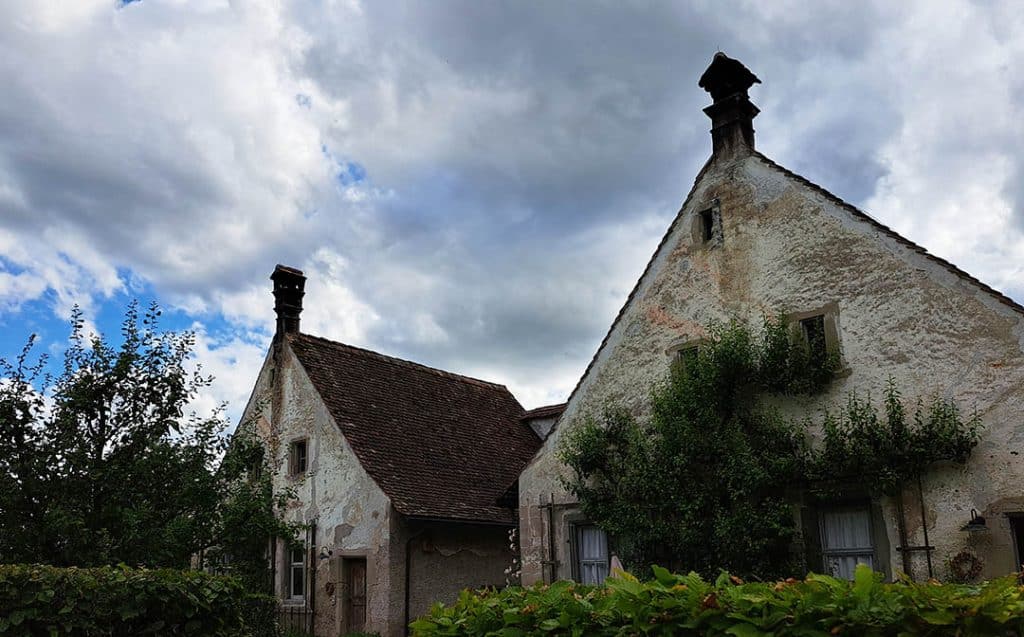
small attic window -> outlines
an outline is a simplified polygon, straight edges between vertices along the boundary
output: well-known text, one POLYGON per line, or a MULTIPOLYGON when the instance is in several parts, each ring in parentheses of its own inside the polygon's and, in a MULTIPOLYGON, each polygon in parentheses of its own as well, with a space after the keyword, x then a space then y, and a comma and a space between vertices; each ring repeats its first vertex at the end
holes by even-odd
POLYGON ((307 449, 307 440, 303 439, 294 441, 289 445, 289 456, 288 460, 289 470, 289 475, 294 476, 301 475, 305 473, 307 469, 308 460, 307 449))
POLYGON ((675 357, 675 363, 682 366, 684 368, 692 366, 697 360, 700 350, 700 346, 696 344, 686 346, 677 350, 675 357))
POLYGON ((702 240, 706 243, 711 241, 714 237, 714 215, 712 209, 707 209, 699 212, 701 228, 700 228, 702 240))
POLYGON ((810 354, 811 360, 817 363, 824 362, 829 352, 828 341, 825 326, 825 314, 819 314, 802 319, 799 321, 802 334, 807 344, 810 354))
POLYGON ((669 357, 671 367, 684 370, 695 365, 702 349, 705 344, 705 339, 696 339, 689 338, 685 340, 681 339, 672 344, 666 351, 669 357))
POLYGON ((849 373, 849 368, 843 356, 843 350, 840 338, 839 317, 839 308, 837 303, 833 302, 814 310, 788 316, 794 335, 801 338, 806 347, 811 362, 820 365, 830 361, 838 366, 837 372, 841 374, 849 373))
POLYGON ((694 219, 692 235, 694 244, 712 247, 721 243, 723 236, 722 223, 720 209, 716 199, 709 207, 699 211, 694 215, 694 219))

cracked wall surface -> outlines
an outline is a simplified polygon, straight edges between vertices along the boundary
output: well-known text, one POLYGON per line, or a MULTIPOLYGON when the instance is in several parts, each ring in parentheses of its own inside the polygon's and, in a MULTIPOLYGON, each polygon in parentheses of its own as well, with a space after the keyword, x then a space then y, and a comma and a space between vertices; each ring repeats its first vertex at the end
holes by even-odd
MULTIPOLYGON (((820 396, 783 402, 780 407, 790 415, 808 414, 819 423, 825 410, 841 407, 850 392, 879 398, 891 376, 910 405, 937 395, 954 398, 967 413, 976 409, 984 424, 982 439, 966 466, 939 466, 923 480, 924 508, 937 576, 945 576, 944 559, 969 546, 985 561, 984 578, 1015 571, 1015 559, 1007 512, 1024 511, 1024 334, 1024 314, 935 260, 931 259, 755 153, 711 162, 699 178, 691 194, 559 421, 519 480, 524 582, 551 578, 548 509, 539 506, 554 498, 556 578, 571 576, 567 517, 576 514, 572 498, 560 485, 565 469, 555 455, 567 429, 587 415, 597 415, 608 401, 644 413, 650 388, 667 374, 672 347, 705 336, 705 325, 735 317, 757 325, 764 314, 801 312, 836 304, 841 352, 849 369, 820 396), (711 248, 701 245, 697 214, 717 201, 721 216, 723 241, 711 248), (960 531, 974 507, 989 519, 989 530, 971 535, 960 531)), ((888 563, 900 567, 893 501, 881 501, 890 550, 888 563)), ((909 544, 924 544, 916 491, 907 491, 909 544)), ((917 554, 911 569, 918 578, 926 573, 923 554, 917 554)))
MULTIPOLYGON (((286 520, 316 525, 316 549, 330 549, 335 556, 326 560, 314 555, 316 628, 318 634, 336 635, 345 625, 341 600, 344 584, 339 564, 331 564, 343 555, 349 557, 364 556, 367 561, 367 629, 385 634, 396 634, 392 628, 396 621, 401 628, 401 612, 395 613, 390 598, 392 584, 390 524, 394 513, 387 497, 361 466, 296 358, 286 346, 268 356, 243 421, 258 413, 258 430, 273 458, 275 493, 287 488, 295 489, 296 497, 282 514, 286 520), (308 469, 302 476, 288 476, 288 455, 290 442, 307 439, 308 469)), ((287 571, 284 550, 277 550, 276 585, 278 596, 285 597, 287 571)))
MULTIPOLYGON (((294 354, 285 346, 268 355, 241 421, 253 425, 273 460, 275 493, 292 487, 297 497, 282 513, 286 520, 315 525, 316 554, 328 548, 332 555, 321 560, 317 554, 312 560, 315 571, 315 634, 331 637, 348 632, 344 598, 347 584, 344 559, 366 558, 366 632, 392 637, 405 635, 405 549, 411 538, 410 619, 415 619, 436 602, 453 602, 464 587, 504 585, 504 571, 513 557, 507 545, 507 527, 445 523, 421 523, 405 519, 361 465, 294 354), (288 476, 288 454, 291 441, 307 440, 308 468, 302 476, 288 476)), ((275 587, 279 598, 285 598, 287 565, 282 542, 277 548, 275 587)))

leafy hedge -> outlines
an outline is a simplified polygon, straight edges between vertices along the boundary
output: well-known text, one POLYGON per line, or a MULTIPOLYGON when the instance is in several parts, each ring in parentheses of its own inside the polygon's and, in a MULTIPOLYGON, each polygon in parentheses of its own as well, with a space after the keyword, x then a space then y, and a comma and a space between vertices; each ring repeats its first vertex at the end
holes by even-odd
POLYGON ((586 587, 567 582, 495 591, 464 592, 451 607, 435 606, 429 615, 412 623, 415 636, 518 637, 567 635, 582 636, 682 635, 751 637, 756 636, 831 637, 835 635, 874 636, 989 636, 1024 635, 1024 589, 1011 577, 976 586, 929 583, 884 584, 866 565, 857 568, 854 583, 819 575, 776 583, 746 583, 724 574, 712 585, 695 574, 679 576, 655 566, 655 580, 643 583, 628 575, 608 579, 604 587, 586 587))
POLYGON ((76 568, 60 568, 38 565, 0 565, 0 635, 198 635, 218 637, 239 637, 252 634, 250 626, 267 614, 273 600, 264 596, 249 595, 236 579, 192 571, 130 569, 126 567, 76 568))

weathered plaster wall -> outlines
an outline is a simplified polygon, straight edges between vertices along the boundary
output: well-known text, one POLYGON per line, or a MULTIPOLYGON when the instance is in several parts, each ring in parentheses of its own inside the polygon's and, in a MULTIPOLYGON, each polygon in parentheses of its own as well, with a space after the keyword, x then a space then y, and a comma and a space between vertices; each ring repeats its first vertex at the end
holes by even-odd
POLYGON ((554 426, 557 420, 557 417, 548 417, 544 418, 534 418, 527 421, 527 423, 538 437, 539 439, 544 440, 554 426))
POLYGON ((410 526, 404 531, 407 538, 411 537, 410 602, 410 617, 414 619, 425 614, 438 601, 448 603, 455 601, 460 591, 466 588, 478 588, 484 586, 504 587, 505 583, 505 570, 511 563, 513 555, 508 546, 508 528, 498 526, 436 523, 425 526, 410 526))
MULTIPOLYGON (((842 352, 851 373, 835 382, 825 395, 782 406, 788 410, 821 414, 825 408, 842 404, 850 391, 879 397, 890 375, 909 401, 939 395, 954 397, 967 410, 977 409, 985 424, 983 439, 967 466, 938 469, 924 483, 925 514, 940 576, 944 558, 971 544, 986 561, 985 577, 1010 572, 1014 566, 1009 525, 997 514, 1024 510, 1024 464, 1020 455, 1024 435, 1024 317, 934 261, 904 246, 815 190, 791 178, 755 155, 711 164, 697 184, 638 289, 556 427, 520 478, 520 511, 525 582, 541 578, 541 561, 548 556, 547 515, 537 504, 553 495, 556 504, 572 502, 558 481, 564 469, 554 454, 568 427, 582 415, 598 413, 607 400, 643 411, 650 386, 667 373, 671 345, 703 336, 708 322, 737 316, 754 323, 765 313, 810 311, 836 302, 842 352), (711 249, 696 242, 695 215, 718 199, 725 240, 711 249), (989 517, 991 530, 971 537, 958 530, 969 519, 972 507, 989 517)), ((559 577, 569 577, 568 542, 562 517, 572 507, 556 507, 556 553, 559 577)), ((884 501, 892 565, 901 564, 892 503, 884 501)), ((910 544, 923 544, 919 512, 914 498, 908 496, 910 544)))
MULTIPOLYGON (((375 632, 385 637, 399 637, 405 634, 405 543, 412 536, 410 617, 414 619, 437 601, 453 601, 462 588, 504 584, 504 572, 512 557, 507 545, 507 528, 483 525, 409 522, 391 506, 390 501, 360 464, 295 356, 285 346, 277 356, 272 352, 265 362, 241 422, 251 422, 268 447, 275 463, 274 489, 294 488, 297 498, 284 514, 287 520, 316 524, 316 549, 331 549, 331 558, 315 559, 316 581, 315 603, 317 636, 345 634, 348 620, 344 615, 345 572, 343 559, 364 556, 367 561, 367 632, 375 632), (308 469, 302 477, 287 476, 289 443, 301 439, 307 439, 308 469)), ((283 598, 286 590, 287 558, 282 545, 277 552, 277 594, 283 598)))
MULTIPOLYGON (((314 559, 316 590, 316 627, 318 635, 336 635, 344 628, 346 619, 341 612, 342 571, 335 561, 344 556, 365 556, 367 560, 367 630, 385 635, 403 635, 400 611, 396 614, 392 598, 393 576, 389 556, 389 529, 394 513, 386 496, 362 467, 340 432, 304 371, 288 348, 283 347, 279 356, 268 356, 244 419, 258 413, 258 429, 271 450, 276 465, 274 489, 294 488, 298 499, 283 513, 288 520, 316 524, 316 546, 333 550, 334 559, 314 559), (308 440, 308 468, 304 476, 287 476, 289 442, 304 438, 308 440)), ((278 595, 284 596, 287 569, 284 550, 278 550, 278 595)))

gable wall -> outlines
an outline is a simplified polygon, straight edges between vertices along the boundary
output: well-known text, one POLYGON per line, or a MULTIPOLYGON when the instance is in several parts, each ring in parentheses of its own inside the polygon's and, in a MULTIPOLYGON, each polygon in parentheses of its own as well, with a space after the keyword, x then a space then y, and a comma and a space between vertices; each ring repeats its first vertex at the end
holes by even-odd
MULTIPOLYGON (((256 415, 257 430, 269 448, 275 465, 274 486, 277 493, 286 488, 295 488, 297 498, 283 514, 288 521, 315 522, 317 551, 323 546, 334 550, 332 559, 314 559, 316 571, 316 612, 317 634, 339 634, 343 625, 341 594, 343 586, 340 558, 365 555, 367 562, 367 631, 401 635, 402 610, 395 602, 395 568, 390 557, 391 547, 390 529, 395 515, 387 497, 361 466, 299 363, 288 347, 282 347, 279 356, 268 355, 242 423, 256 415), (297 478, 287 476, 289 443, 300 438, 307 438, 308 467, 304 476, 297 478)), ((278 595, 285 596, 285 552, 279 549, 276 564, 278 595)))
MULTIPOLYGON (((1009 573, 1013 560, 1008 521, 998 513, 1024 510, 1024 467, 1018 454, 1024 441, 1024 354, 1024 322, 1021 315, 933 261, 906 248, 819 193, 789 177, 755 155, 730 163, 714 163, 704 174, 588 374, 582 380, 559 423, 520 479, 520 510, 525 582, 541 578, 541 561, 548 556, 548 513, 537 504, 554 496, 555 506, 555 547, 559 577, 570 576, 566 520, 575 513, 559 479, 565 469, 554 456, 567 427, 586 414, 597 414, 608 400, 643 412, 650 387, 667 373, 670 358, 666 351, 681 340, 701 337, 708 322, 737 316, 756 324, 763 313, 812 311, 833 302, 838 304, 841 348, 852 373, 836 381, 825 395, 781 406, 794 414, 842 405, 851 390, 879 397, 890 374, 909 401, 936 394, 954 396, 967 411, 976 407, 985 424, 983 439, 966 468, 936 470, 924 483, 925 512, 937 570, 941 575, 943 559, 970 544, 986 561, 986 575, 1009 573), (725 243, 711 250, 693 245, 693 216, 717 198, 720 203, 725 243), (971 507, 989 515, 990 531, 970 537, 958 529, 969 520, 971 507)), ((911 545, 924 543, 916 497, 908 499, 907 519, 911 545)), ((892 503, 884 502, 890 547, 898 546, 892 503)), ((889 562, 898 566, 900 557, 893 550, 889 562)), ((915 575, 924 573, 923 565, 914 564, 915 575)))

